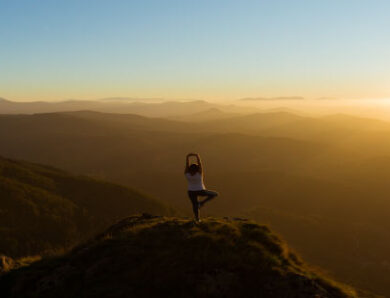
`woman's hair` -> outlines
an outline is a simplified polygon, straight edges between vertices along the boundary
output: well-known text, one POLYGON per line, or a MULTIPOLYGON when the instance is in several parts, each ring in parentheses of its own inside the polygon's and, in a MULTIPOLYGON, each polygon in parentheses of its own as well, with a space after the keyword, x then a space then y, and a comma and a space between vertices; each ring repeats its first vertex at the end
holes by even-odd
POLYGON ((191 173, 195 173, 199 171, 199 165, 197 164, 192 164, 189 166, 189 170, 191 173))

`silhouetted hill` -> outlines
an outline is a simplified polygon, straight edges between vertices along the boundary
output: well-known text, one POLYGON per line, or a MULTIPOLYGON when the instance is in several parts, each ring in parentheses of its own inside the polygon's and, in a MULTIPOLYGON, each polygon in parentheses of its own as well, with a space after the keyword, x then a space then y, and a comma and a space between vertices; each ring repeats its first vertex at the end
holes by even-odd
POLYGON ((213 120, 231 118, 239 116, 239 114, 238 113, 230 112, 225 112, 219 108, 215 107, 214 107, 207 110, 187 115, 178 115, 169 117, 170 119, 183 121, 186 122, 199 122, 213 120))
POLYGON ((310 269, 274 234, 266 227, 240 218, 205 218, 203 222, 197 225, 187 218, 178 218, 154 216, 145 214, 141 216, 131 216, 119 222, 94 239, 74 249, 62 257, 43 260, 10 272, 0 279, 0 291, 3 297, 141 297, 276 297, 355 297, 354 290, 322 277, 310 269))
POLYGON ((237 132, 244 133, 259 134, 264 131, 273 127, 277 127, 281 125, 287 125, 294 122, 306 119, 312 119, 308 117, 299 116, 292 113, 284 112, 271 112, 269 113, 255 113, 247 115, 238 116, 225 119, 211 120, 202 124, 205 126, 214 131, 223 132, 237 132))
POLYGON ((352 136, 358 139, 365 133, 390 131, 390 122, 373 119, 340 114, 321 117, 312 117, 304 116, 289 112, 281 111, 277 112, 271 111, 264 113, 257 113, 233 117, 225 119, 221 119, 206 121, 202 124, 204 129, 216 132, 236 132, 261 136, 285 137, 319 142, 327 144, 331 142, 342 140, 352 136))
POLYGON ((125 171, 129 168, 135 170, 152 172, 154 167, 161 169, 163 163, 164 169, 181 167, 177 162, 180 156, 185 155, 187 151, 214 152, 218 151, 218 155, 223 163, 239 155, 251 157, 255 154, 263 153, 263 147, 274 156, 260 154, 254 163, 252 157, 250 162, 254 164, 272 163, 276 170, 281 163, 277 160, 286 159, 286 150, 296 157, 293 163, 299 163, 304 151, 306 160, 309 155, 317 154, 321 148, 312 143, 279 138, 253 136, 236 133, 217 133, 207 127, 196 124, 127 114, 110 114, 85 111, 80 112, 58 113, 27 115, 6 115, 0 116, 0 137, 5 141, 0 148, 0 154, 16 158, 21 158, 37 162, 47 163, 73 170, 85 169, 86 163, 89 171, 91 166, 100 165, 104 168, 115 166, 115 171, 125 171), (124 165, 127 169, 119 169, 124 165))
POLYGON ((63 134, 91 135, 124 134, 136 131, 173 131, 177 132, 188 131, 190 126, 180 122, 157 118, 148 118, 143 116, 132 114, 114 114, 89 111, 77 111, 75 112, 47 113, 28 115, 0 115, 0 119, 1 125, 0 132, 4 133, 7 131, 12 134, 22 134, 24 127, 29 127, 29 134, 41 135, 50 133, 63 134))
POLYGON ((0 254, 12 256, 21 256, 41 253, 47 250, 53 250, 69 246, 95 233, 105 227, 114 220, 133 213, 142 212, 153 212, 161 214, 169 214, 173 211, 162 203, 129 188, 83 176, 75 176, 54 168, 10 159, 0 158, 0 254))
POLYGON ((164 119, 148 118, 137 115, 108 114, 85 111, 81 112, 25 115, 8 115, 0 116, 0 138, 5 141, 0 148, 0 154, 14 158, 21 158, 32 161, 52 165, 75 172, 96 175, 143 190, 177 205, 187 204, 187 198, 183 199, 184 188, 183 173, 183 158, 189 151, 199 151, 207 165, 206 173, 221 173, 251 172, 262 169, 289 170, 304 166, 306 162, 321 152, 322 148, 312 143, 285 138, 263 137, 233 133, 196 132, 197 125, 164 119), (169 195, 162 187, 170 191, 169 195), (149 186, 153 180, 153 187, 149 186))

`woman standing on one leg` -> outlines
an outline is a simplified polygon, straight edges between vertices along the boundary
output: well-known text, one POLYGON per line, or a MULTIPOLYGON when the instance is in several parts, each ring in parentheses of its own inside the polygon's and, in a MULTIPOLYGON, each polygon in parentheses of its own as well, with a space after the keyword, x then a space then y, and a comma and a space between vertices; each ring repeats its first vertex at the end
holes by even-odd
POLYGON ((217 196, 218 194, 217 192, 206 189, 203 181, 204 175, 203 168, 199 154, 193 153, 189 153, 186 158, 185 175, 188 181, 188 195, 191 201, 193 208, 194 215, 197 222, 200 222, 200 214, 199 210, 204 204, 217 196), (195 163, 190 165, 190 156, 195 156, 197 160, 196 165, 195 163), (198 196, 207 197, 202 201, 198 201, 198 196))

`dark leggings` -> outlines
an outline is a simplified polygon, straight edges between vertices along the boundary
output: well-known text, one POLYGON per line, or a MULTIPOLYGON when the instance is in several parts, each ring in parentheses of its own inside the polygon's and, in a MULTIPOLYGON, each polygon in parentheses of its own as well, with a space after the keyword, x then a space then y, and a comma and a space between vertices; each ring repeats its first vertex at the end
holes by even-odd
POLYGON ((188 195, 191 201, 193 208, 194 215, 196 219, 199 219, 200 212, 199 211, 200 206, 202 206, 207 202, 211 200, 217 196, 218 194, 217 192, 209 190, 201 190, 197 191, 188 191, 188 195), (203 200, 198 202, 198 196, 205 197, 207 197, 203 200))

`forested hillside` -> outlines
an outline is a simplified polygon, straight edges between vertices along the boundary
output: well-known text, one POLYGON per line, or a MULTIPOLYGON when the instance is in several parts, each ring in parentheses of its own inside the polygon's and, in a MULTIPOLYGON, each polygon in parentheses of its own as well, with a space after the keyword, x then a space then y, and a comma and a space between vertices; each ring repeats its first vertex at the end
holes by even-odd
POLYGON ((54 168, 30 163, 0 158, 0 253, 13 257, 44 253, 45 251, 66 248, 94 234, 121 217, 139 212, 154 212, 160 214, 169 214, 174 211, 164 203, 148 197, 132 189, 103 181, 81 176, 76 176, 54 168))

